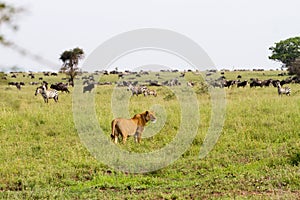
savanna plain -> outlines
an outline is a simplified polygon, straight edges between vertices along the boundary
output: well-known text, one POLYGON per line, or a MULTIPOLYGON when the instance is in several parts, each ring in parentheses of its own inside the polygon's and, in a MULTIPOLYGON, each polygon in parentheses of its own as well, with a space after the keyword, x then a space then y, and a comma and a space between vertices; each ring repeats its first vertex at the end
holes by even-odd
MULTIPOLYGON (((111 122, 114 117, 112 110, 113 106, 112 93, 119 91, 131 95, 127 88, 119 88, 113 83, 120 80, 117 75, 99 76, 99 82, 113 81, 112 85, 97 85, 91 93, 74 93, 74 88, 69 87, 70 93, 59 93, 59 100, 56 104, 51 98, 48 104, 44 102, 41 95, 34 95, 37 86, 29 85, 31 81, 37 81, 39 76, 49 83, 61 82, 65 75, 60 73, 57 77, 43 77, 42 73, 37 75, 35 80, 25 77, 21 73, 13 80, 9 74, 7 80, 0 79, 0 198, 5 199, 235 199, 300 199, 300 84, 288 84, 292 91, 290 96, 279 96, 274 86, 250 88, 248 84, 245 88, 218 88, 225 93, 224 101, 226 105, 224 125, 217 142, 212 150, 203 159, 198 156, 210 125, 212 110, 211 98, 208 87, 203 82, 203 76, 189 71, 181 80, 197 82, 191 90, 197 99, 200 117, 192 120, 199 120, 196 136, 185 152, 166 167, 145 173, 129 173, 117 170, 112 166, 108 166, 93 156, 82 142, 78 134, 73 118, 73 95, 80 95, 84 98, 94 95, 96 119, 110 143, 111 122), (24 81, 25 85, 19 90, 14 86, 7 85, 11 81, 24 81)), ((156 110, 157 124, 147 124, 144 134, 160 125, 158 132, 147 138, 143 138, 140 144, 134 142, 132 137, 128 138, 126 144, 118 143, 116 147, 131 152, 142 153, 156 151, 171 142, 176 135, 180 127, 182 112, 178 99, 171 88, 150 86, 158 92, 157 97, 140 95, 128 97, 128 112, 130 116, 151 109, 156 110), (165 120, 163 124, 159 123, 163 115, 165 120)), ((253 78, 263 79, 283 79, 289 76, 278 77, 279 71, 265 71, 261 72, 245 71, 235 72, 231 71, 224 74, 227 79, 235 79, 240 74, 243 80, 253 78)), ((139 77, 145 80, 150 79, 158 79, 153 73, 139 77)), ((183 91, 188 87, 183 84, 177 88, 183 91)), ((76 81, 82 81, 79 75, 76 81)))

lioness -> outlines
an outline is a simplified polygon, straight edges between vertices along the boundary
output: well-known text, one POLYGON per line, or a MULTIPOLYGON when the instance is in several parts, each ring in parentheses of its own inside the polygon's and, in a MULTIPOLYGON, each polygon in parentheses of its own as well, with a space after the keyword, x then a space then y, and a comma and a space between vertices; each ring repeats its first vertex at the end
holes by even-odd
POLYGON ((141 142, 141 136, 144 129, 144 127, 148 121, 155 123, 156 119, 156 118, 153 112, 149 111, 142 112, 144 113, 134 115, 131 119, 117 118, 113 120, 111 124, 112 128, 112 130, 111 137, 115 144, 116 144, 118 140, 118 136, 121 135, 122 137, 123 142, 125 145, 127 137, 130 136, 134 135, 135 139, 135 142, 141 142))

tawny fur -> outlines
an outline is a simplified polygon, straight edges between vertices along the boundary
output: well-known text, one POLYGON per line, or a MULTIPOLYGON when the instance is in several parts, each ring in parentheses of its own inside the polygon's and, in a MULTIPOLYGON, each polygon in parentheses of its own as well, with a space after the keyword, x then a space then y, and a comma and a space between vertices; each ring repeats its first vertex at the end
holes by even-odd
POLYGON ((144 112, 139 114, 134 115, 131 119, 117 118, 113 120, 111 124, 112 128, 111 138, 114 140, 114 143, 117 143, 118 139, 118 136, 121 135, 122 137, 123 142, 125 145, 128 136, 130 136, 134 135, 135 137, 135 141, 140 143, 141 141, 142 132, 144 131, 144 127, 148 121, 150 121, 155 122, 156 118, 153 112, 147 111, 144 112))

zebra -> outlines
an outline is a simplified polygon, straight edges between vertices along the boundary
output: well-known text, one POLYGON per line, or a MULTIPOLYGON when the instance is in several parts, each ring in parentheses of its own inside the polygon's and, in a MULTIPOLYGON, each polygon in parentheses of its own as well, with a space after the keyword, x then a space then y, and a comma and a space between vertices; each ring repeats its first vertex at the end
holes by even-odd
POLYGON ((283 89, 278 81, 277 85, 278 91, 278 95, 282 96, 282 94, 286 94, 286 95, 290 96, 291 92, 291 89, 288 87, 284 87, 283 89))
POLYGON ((53 98, 56 103, 58 100, 58 91, 56 90, 47 90, 45 86, 44 85, 42 86, 37 88, 35 94, 35 96, 40 93, 44 99, 44 102, 47 103, 48 103, 48 99, 52 99, 53 98))
POLYGON ((147 89, 147 87, 145 86, 133 86, 131 83, 128 87, 128 91, 129 89, 132 93, 132 96, 136 95, 137 97, 139 94, 143 94, 147 89))

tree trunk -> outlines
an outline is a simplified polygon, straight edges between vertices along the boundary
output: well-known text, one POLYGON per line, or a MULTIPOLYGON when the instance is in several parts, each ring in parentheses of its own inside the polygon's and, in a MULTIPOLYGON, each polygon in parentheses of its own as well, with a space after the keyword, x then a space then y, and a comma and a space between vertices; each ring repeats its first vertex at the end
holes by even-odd
POLYGON ((74 86, 74 77, 72 76, 70 76, 69 81, 69 86, 70 84, 73 88, 74 86))
POLYGON ((299 78, 300 76, 300 58, 298 58, 293 62, 292 62, 288 68, 289 72, 289 74, 294 75, 294 74, 298 76, 299 78))

